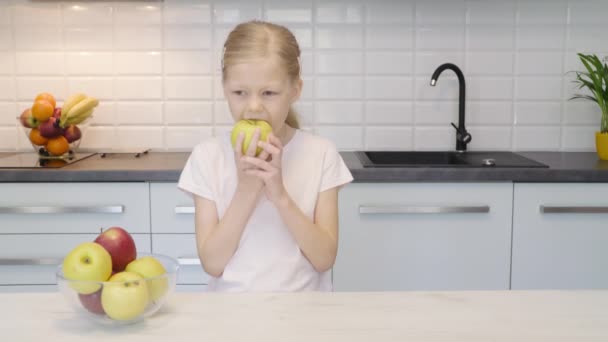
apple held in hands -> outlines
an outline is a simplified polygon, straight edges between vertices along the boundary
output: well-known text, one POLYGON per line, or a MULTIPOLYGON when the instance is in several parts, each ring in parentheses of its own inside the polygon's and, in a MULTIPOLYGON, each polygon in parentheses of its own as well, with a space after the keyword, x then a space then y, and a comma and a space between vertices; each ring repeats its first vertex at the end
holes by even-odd
POLYGON ((135 318, 144 312, 149 300, 149 293, 147 284, 143 277, 136 273, 126 271, 117 273, 110 278, 102 290, 101 297, 102 308, 109 317, 115 320, 129 321, 135 318))
POLYGON ((131 235, 124 229, 120 227, 112 227, 103 231, 94 241, 106 249, 111 257, 112 269, 116 272, 121 272, 125 270, 126 266, 136 258, 137 253, 134 241, 131 235))
POLYGON ((93 282, 102 282, 107 280, 110 276, 112 272, 112 262, 110 254, 99 244, 92 242, 86 242, 78 245, 64 258, 63 265, 63 274, 66 279, 73 280, 92 281, 91 283, 85 282, 70 282, 71 287, 81 294, 90 294, 95 292, 100 289, 101 285, 93 282))
POLYGON ((167 277, 158 277, 166 274, 166 270, 162 263, 152 256, 145 256, 137 259, 128 264, 126 268, 126 272, 133 272, 138 274, 147 280, 150 296, 150 300, 154 301, 163 296, 168 291, 168 281, 167 277))
MULTIPOLYGON (((259 141, 263 141, 266 142, 269 134, 272 132, 272 128, 269 123, 263 120, 239 120, 234 126, 231 135, 231 142, 233 147, 235 149, 238 138, 240 132, 244 132, 244 138, 242 148, 242 153, 246 154, 254 134, 256 128, 259 127, 260 129, 260 134, 259 141)), ((263 148, 258 147, 255 154, 256 156, 260 154, 263 148)))

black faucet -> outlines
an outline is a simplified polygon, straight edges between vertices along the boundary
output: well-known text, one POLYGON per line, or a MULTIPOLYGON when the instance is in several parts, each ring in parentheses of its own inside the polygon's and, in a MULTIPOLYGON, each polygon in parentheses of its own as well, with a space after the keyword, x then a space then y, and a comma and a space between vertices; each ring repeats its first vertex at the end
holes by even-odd
POLYGON ((456 150, 460 152, 466 151, 467 145, 472 139, 472 136, 467 131, 465 127, 465 92, 466 88, 464 76, 459 67, 451 63, 446 63, 439 66, 435 71, 432 76, 430 84, 431 86, 435 86, 439 76, 444 70, 449 69, 454 71, 458 77, 459 85, 459 121, 457 126, 453 123, 450 124, 456 129, 456 150))

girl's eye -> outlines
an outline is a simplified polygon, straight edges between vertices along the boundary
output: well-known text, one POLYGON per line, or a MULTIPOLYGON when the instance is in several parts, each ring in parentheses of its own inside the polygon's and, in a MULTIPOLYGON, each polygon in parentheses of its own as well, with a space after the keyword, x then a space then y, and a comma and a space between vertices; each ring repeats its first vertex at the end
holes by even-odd
POLYGON ((277 94, 276 92, 270 91, 264 91, 263 94, 265 96, 272 96, 277 94))
POLYGON ((244 91, 240 90, 235 90, 237 91, 233 91, 233 95, 234 94, 238 96, 240 96, 244 95, 244 91))

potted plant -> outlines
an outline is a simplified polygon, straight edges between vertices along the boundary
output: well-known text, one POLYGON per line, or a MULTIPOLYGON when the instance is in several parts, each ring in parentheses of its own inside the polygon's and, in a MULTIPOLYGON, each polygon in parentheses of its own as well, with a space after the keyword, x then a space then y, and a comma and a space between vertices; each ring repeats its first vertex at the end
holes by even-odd
POLYGON ((588 55, 577 53, 580 59, 586 70, 587 71, 576 71, 576 79, 573 81, 579 85, 578 89, 585 88, 590 91, 591 95, 583 94, 576 94, 570 99, 580 98, 590 100, 596 102, 600 108, 601 112, 601 118, 600 131, 596 132, 596 148, 598 156, 602 160, 608 160, 608 65, 600 60, 597 55, 588 55))

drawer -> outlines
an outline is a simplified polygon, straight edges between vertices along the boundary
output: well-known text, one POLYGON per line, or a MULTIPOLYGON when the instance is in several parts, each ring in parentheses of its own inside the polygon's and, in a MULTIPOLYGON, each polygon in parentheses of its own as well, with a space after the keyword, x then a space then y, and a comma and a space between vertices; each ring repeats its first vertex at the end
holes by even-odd
POLYGON ((152 234, 152 247, 153 253, 162 254, 177 258, 180 264, 177 283, 180 284, 198 284, 203 285, 208 283, 209 275, 204 272, 199 260, 196 249, 195 234, 152 234))
POLYGON ((150 231, 149 198, 149 188, 147 183, 2 183, 0 187, 0 234, 47 233, 98 233, 101 227, 106 228, 113 226, 120 226, 132 233, 146 233, 150 231))
POLYGON ((26 292, 33 293, 39 293, 43 292, 45 293, 54 292, 58 291, 57 285, 0 285, 0 293, 22 293, 26 292))
POLYGON ((208 286, 206 285, 183 284, 182 284, 176 286, 176 292, 205 292, 208 290, 208 286))
MULTIPOLYGON (((55 273, 58 265, 62 263, 63 257, 79 244, 88 241, 93 241, 98 234, 32 234, 18 235, 5 235, 0 238, 0 284, 7 285, 56 284, 55 273)), ((150 234, 132 234, 138 252, 150 252, 150 234)))
POLYGON ((157 233, 194 233, 194 204, 192 198, 177 188, 177 183, 150 183, 151 210, 151 215, 152 219, 151 226, 152 232, 157 233))

